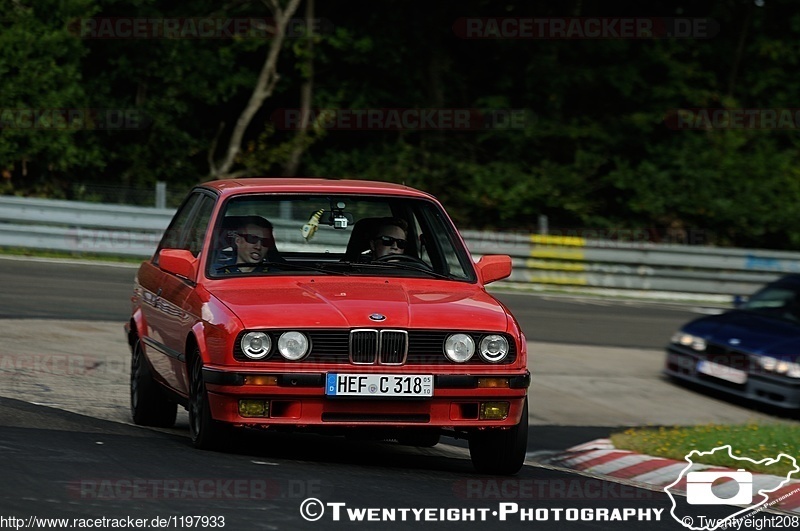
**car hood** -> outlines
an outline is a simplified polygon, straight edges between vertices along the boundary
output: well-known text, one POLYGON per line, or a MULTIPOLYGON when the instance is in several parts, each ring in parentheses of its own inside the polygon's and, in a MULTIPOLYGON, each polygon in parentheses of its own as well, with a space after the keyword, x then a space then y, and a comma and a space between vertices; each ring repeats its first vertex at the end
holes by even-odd
POLYGON ((357 280, 325 279, 282 281, 259 286, 228 283, 208 287, 208 291, 236 314, 246 328, 352 328, 359 327, 453 329, 506 331, 508 326, 506 311, 502 305, 478 286, 464 283, 420 280, 397 282, 389 279, 362 279, 357 280), (386 320, 378 321, 369 319, 372 314, 384 315, 386 320))
POLYGON ((718 315, 701 318, 690 323, 682 328, 685 332, 702 337, 708 342, 725 345, 730 348, 751 353, 775 356, 789 356, 796 357, 800 350, 800 324, 788 320, 750 311, 735 310, 718 315))

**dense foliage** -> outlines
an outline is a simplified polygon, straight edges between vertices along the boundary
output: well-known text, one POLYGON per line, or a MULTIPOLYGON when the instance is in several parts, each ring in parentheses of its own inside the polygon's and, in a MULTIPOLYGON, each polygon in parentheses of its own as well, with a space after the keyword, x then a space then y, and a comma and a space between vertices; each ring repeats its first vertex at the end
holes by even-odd
MULTIPOLYGON (((397 181, 429 191, 441 198, 462 228, 536 230, 540 214, 548 215, 551 231, 589 229, 615 235, 646 230, 651 238, 739 246, 799 249, 800 141, 794 122, 777 127, 710 127, 674 128, 674 109, 795 109, 800 80, 794 69, 800 61, 800 14, 790 0, 719 0, 711 2, 657 3, 572 0, 568 2, 471 0, 426 2, 418 0, 326 0, 315 3, 315 17, 323 21, 310 53, 306 38, 296 28, 281 50, 276 90, 249 125, 235 171, 242 175, 280 175, 298 143, 304 148, 298 174, 397 181), (313 73, 313 109, 438 109, 521 110, 526 118, 514 126, 474 130, 357 130, 321 128, 300 137, 280 124, 281 109, 299 109, 301 86, 313 73), (465 17, 684 17, 711 21, 710 35, 678 38, 529 39, 507 38, 466 39, 458 22, 465 17)), ((0 167, 2 192, 83 199, 102 188, 151 190, 156 181, 165 181, 175 194, 209 177, 209 148, 216 143, 215 157, 225 149, 232 125, 249 99, 269 46, 269 38, 88 38, 76 29, 76 19, 129 17, 150 19, 270 17, 268 2, 236 2, 141 0, 2 0, 0 45, 0 167), (136 127, 118 129, 68 128, 58 130, 18 127, 8 109, 135 109, 136 127)))

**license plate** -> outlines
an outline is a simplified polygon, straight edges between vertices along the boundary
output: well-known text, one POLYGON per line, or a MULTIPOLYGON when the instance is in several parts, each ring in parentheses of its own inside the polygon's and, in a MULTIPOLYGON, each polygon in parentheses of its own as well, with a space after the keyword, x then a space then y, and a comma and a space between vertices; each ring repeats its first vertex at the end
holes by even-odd
POLYGON ((429 398, 433 396, 433 375, 412 375, 327 373, 325 395, 330 396, 388 397, 416 397, 429 398))
POLYGON ((727 366, 704 360, 700 360, 697 365, 697 371, 704 374, 728 381, 733 383, 742 384, 746 383, 748 377, 747 372, 727 366))

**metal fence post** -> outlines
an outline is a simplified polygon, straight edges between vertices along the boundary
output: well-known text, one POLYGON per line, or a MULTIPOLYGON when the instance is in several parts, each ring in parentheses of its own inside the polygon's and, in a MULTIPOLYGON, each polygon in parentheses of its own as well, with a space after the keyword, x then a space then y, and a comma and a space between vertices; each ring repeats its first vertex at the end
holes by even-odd
POLYGON ((549 230, 548 223, 548 218, 546 215, 540 214, 538 220, 539 234, 543 235, 547 235, 549 230))
POLYGON ((166 182, 160 181, 156 181, 155 200, 155 207, 161 209, 166 208, 166 192, 167 194, 166 182))

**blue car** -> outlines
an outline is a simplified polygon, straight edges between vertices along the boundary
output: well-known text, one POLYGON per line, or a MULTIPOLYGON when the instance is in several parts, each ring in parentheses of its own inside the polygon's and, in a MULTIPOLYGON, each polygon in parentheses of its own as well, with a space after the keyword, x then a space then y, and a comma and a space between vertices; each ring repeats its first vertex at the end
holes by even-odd
POLYGON ((668 376, 704 387, 733 394, 740 397, 786 409, 800 409, 800 275, 789 275, 767 285, 733 310, 717 315, 695 319, 674 334, 668 347, 664 372, 668 376))

